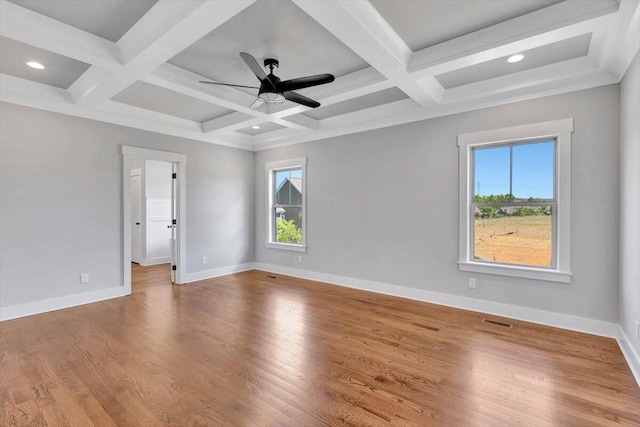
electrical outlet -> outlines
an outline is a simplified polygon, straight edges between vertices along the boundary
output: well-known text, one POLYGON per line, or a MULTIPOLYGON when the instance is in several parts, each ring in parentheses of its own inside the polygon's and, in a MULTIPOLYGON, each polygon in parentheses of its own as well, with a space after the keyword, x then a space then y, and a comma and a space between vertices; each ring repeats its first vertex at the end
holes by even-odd
POLYGON ((298 257, 298 263, 301 263, 302 261, 302 257, 300 254, 298 257))
POLYGON ((469 278, 468 286, 472 289, 476 289, 476 279, 474 278, 469 278))
POLYGON ((207 262, 207 258, 206 256, 202 256, 201 258, 201 262, 202 264, 206 264, 207 262))
POLYGON ((81 284, 85 284, 89 282, 89 274, 87 273, 82 273, 80 276, 80 282, 81 284))

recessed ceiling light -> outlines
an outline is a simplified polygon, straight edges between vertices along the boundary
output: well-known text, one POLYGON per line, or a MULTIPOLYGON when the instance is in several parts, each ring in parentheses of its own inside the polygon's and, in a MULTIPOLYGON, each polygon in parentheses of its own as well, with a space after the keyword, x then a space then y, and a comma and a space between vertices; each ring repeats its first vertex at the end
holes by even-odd
POLYGON ((255 125, 251 127, 253 128, 251 129, 257 129, 255 130, 260 129, 260 126, 256 125, 255 125))
POLYGON ((30 67, 39 70, 43 70, 47 68, 42 64, 38 62, 34 61, 29 61, 25 63, 27 64, 26 65, 30 67))
POLYGON ((520 53, 509 56, 506 60, 509 63, 516 63, 522 61, 525 57, 525 55, 520 53))

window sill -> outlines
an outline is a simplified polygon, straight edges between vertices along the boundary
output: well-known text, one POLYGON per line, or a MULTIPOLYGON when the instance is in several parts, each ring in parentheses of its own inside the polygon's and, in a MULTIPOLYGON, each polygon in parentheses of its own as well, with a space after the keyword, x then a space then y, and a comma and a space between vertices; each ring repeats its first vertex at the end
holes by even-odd
POLYGON ((283 243, 271 242, 267 242, 265 245, 267 248, 285 250, 297 252, 306 252, 307 248, 307 246, 306 245, 294 244, 283 243))
POLYGON ((549 281, 563 283, 571 283, 571 272, 563 272, 556 270, 515 266, 497 265, 492 265, 475 262, 470 262, 458 261, 459 270, 464 271, 489 274, 523 278, 537 280, 549 281))

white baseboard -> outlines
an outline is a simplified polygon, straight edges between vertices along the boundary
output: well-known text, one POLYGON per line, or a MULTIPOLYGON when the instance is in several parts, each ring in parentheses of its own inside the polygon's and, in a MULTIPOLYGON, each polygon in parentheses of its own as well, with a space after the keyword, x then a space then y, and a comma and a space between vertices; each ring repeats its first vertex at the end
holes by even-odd
POLYGON ((96 302, 124 296, 124 287, 120 286, 95 291, 71 295, 6 307, 0 307, 0 321, 4 321, 37 314, 63 309, 96 302))
POLYGON ((640 357, 636 351, 633 347, 630 340, 625 333, 623 329, 619 326, 619 337, 617 340, 620 348, 631 370, 639 386, 640 386, 640 357))
POLYGON ((312 280, 399 297, 490 314, 565 329, 613 338, 619 338, 619 326, 615 323, 574 316, 553 312, 453 295, 365 280, 274 265, 262 263, 255 263, 255 269, 312 280))
POLYGON ((187 273, 185 283, 190 283, 235 273, 237 273, 251 270, 255 268, 255 263, 245 263, 247 264, 242 264, 218 268, 214 269, 191 273, 187 273))
POLYGON ((161 257, 146 259, 141 259, 139 263, 142 266, 149 266, 162 264, 171 263, 171 258, 172 257, 169 256, 165 257, 161 257))

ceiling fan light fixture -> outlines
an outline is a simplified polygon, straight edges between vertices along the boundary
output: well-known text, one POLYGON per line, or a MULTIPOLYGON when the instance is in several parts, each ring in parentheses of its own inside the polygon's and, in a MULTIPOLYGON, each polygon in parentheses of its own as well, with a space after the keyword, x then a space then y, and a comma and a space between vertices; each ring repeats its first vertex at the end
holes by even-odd
POLYGON ((519 54, 515 54, 510 56, 505 60, 509 63, 516 63, 522 61, 525 57, 525 55, 521 53, 517 53, 519 54))
POLYGON ((283 103, 285 99, 283 95, 283 94, 275 92, 268 92, 264 91, 266 92, 261 92, 258 94, 258 98, 265 103, 272 104, 279 103, 283 103))

